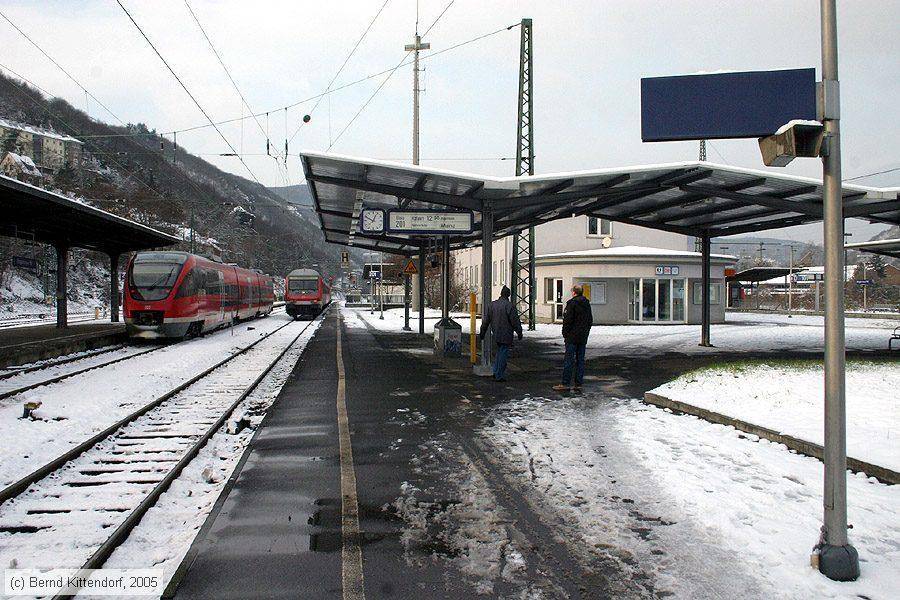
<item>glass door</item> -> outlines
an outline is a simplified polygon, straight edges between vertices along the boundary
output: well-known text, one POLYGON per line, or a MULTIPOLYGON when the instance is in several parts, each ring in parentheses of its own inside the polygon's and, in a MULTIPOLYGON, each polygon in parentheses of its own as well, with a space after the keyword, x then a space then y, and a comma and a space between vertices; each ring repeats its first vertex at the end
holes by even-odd
POLYGON ((558 322, 563 320, 564 309, 563 290, 563 279, 554 279, 554 304, 553 308, 554 314, 554 321, 558 322))
POLYGON ((672 309, 671 302, 672 298, 671 287, 672 279, 658 279, 657 282, 657 321, 672 321, 672 309))
POLYGON ((640 302, 641 298, 640 291, 640 279, 629 280, 630 289, 629 300, 629 309, 628 318, 632 321, 640 321, 641 312, 640 309, 640 302))
POLYGON ((672 320, 676 322, 685 322, 685 279, 676 279, 672 281, 672 320))
POLYGON ((655 321, 657 313, 656 308, 657 280, 646 278, 641 280, 641 321, 655 321))

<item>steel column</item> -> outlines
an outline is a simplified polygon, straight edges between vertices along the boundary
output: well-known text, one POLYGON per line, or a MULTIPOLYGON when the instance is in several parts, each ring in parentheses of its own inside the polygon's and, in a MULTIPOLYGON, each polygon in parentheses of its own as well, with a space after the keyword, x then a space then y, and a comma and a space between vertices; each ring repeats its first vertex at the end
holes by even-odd
POLYGON ((116 252, 109 252, 110 264, 110 314, 111 322, 119 322, 119 262, 120 254, 116 252))
POLYGON ((67 327, 67 277, 68 255, 68 246, 62 243, 54 245, 57 256, 57 269, 56 302, 57 318, 56 327, 61 328, 67 327))
POLYGON ((418 259, 418 297, 419 315, 418 319, 419 325, 419 333, 424 335, 425 331, 425 262, 425 246, 421 247, 418 259))
POLYGON ((708 235, 701 238, 702 257, 701 294, 702 307, 701 326, 701 339, 700 346, 711 347, 710 338, 710 287, 711 279, 710 275, 711 261, 711 240, 708 235))
MULTIPOLYGON (((533 116, 533 88, 532 71, 533 65, 532 20, 525 18, 521 23, 519 76, 516 175, 534 175, 533 116)), ((536 321, 535 306, 536 295, 535 274, 535 229, 533 226, 521 232, 514 234, 512 243, 511 286, 511 300, 521 319, 526 322, 528 330, 534 330, 536 321)))
POLYGON ((441 285, 442 307, 442 318, 445 319, 449 318, 450 292, 450 241, 449 236, 442 236, 442 260, 441 285))
POLYGON ((845 365, 844 298, 843 209, 842 204, 837 41, 835 0, 821 0, 822 85, 824 134, 823 171, 823 220, 825 255, 825 338, 824 361, 825 390, 824 465, 824 524, 819 545, 819 568, 822 573, 834 580, 855 580, 859 574, 858 554, 848 541, 847 527, 845 365))
MULTIPOLYGON (((484 323, 487 317, 491 302, 492 282, 492 258, 493 226, 494 216, 490 207, 485 207, 481 214, 482 218, 482 280, 481 284, 482 318, 484 323)), ((489 330, 482 341, 482 357, 481 362, 482 370, 487 371, 492 367, 492 338, 489 330)))

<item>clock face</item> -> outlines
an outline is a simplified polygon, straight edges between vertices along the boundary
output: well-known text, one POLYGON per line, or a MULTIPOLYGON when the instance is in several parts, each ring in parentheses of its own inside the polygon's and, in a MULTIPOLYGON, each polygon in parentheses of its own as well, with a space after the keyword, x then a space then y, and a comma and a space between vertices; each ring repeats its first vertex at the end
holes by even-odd
POLYGON ((367 209, 362 212, 362 230, 368 232, 380 232, 384 230, 384 212, 377 209, 367 209))

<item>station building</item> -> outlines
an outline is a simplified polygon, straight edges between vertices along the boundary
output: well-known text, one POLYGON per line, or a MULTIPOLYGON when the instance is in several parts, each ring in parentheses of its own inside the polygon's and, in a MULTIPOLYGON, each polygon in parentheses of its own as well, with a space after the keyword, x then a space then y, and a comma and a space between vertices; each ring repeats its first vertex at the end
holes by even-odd
MULTIPOLYGON (((579 215, 542 224, 535 228, 535 271, 537 288, 536 315, 538 322, 549 323, 562 322, 564 304, 570 297, 570 288, 576 284, 582 285, 591 303, 595 324, 699 324, 701 320, 701 254, 693 250, 696 241, 694 237, 579 215)), ((733 256, 713 254, 711 258, 711 322, 720 324, 725 318, 725 269, 733 266, 737 259, 733 256)), ((478 292, 480 283, 481 248, 454 251, 454 278, 460 289, 478 292)), ((498 297, 503 285, 510 285, 513 253, 511 236, 494 242, 492 299, 498 297)))

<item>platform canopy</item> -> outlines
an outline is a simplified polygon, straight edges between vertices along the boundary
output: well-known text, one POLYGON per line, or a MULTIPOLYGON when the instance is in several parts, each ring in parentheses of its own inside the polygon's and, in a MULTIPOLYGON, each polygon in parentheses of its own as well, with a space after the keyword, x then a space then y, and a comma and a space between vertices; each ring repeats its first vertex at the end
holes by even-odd
POLYGON ((25 239, 42 243, 95 250, 113 254, 170 245, 180 242, 179 238, 161 232, 136 222, 120 217, 69 198, 4 176, 0 176, 0 235, 25 239))
MULTIPOLYGON (((362 233, 358 227, 358 216, 362 207, 425 209, 434 207, 476 210, 474 232, 452 238, 452 248, 475 246, 481 241, 479 212, 489 210, 494 214, 494 236, 498 238, 546 221, 580 215, 590 215, 625 223, 696 236, 726 236, 822 221, 822 182, 814 179, 703 162, 689 162, 603 169, 546 175, 502 178, 441 170, 376 160, 304 151, 301 159, 326 241, 407 255, 419 252, 422 241, 415 236, 362 233)), ((845 216, 893 224, 900 223, 899 188, 877 188, 845 184, 843 190, 845 216)))
POLYGON ((900 238, 895 239, 877 240, 856 243, 846 244, 845 248, 851 250, 863 251, 871 253, 880 254, 894 258, 900 258, 900 238))
POLYGON ((785 277, 791 274, 801 272, 802 268, 796 268, 792 269, 785 267, 757 266, 743 270, 732 275, 726 276, 726 281, 731 282, 756 283, 767 281, 779 277, 785 277))

